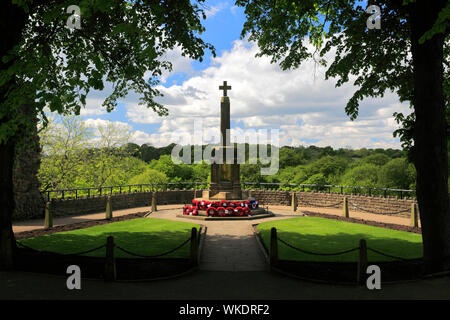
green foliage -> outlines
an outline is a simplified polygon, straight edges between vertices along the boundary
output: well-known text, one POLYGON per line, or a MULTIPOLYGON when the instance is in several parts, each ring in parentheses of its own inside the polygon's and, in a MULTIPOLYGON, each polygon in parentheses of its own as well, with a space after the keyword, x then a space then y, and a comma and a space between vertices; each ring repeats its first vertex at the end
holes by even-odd
POLYGON ((389 156, 386 155, 382 153, 376 153, 371 155, 370 155, 365 158, 364 161, 366 163, 372 164, 378 166, 382 166, 389 162, 390 160, 389 156))
MULTIPOLYGON (((360 101, 367 97, 382 97, 387 92, 392 91, 396 93, 401 101, 413 101, 413 89, 414 81, 411 50, 411 12, 415 1, 386 1, 381 7, 382 28, 369 31, 365 24, 369 16, 362 4, 353 0, 347 1, 330 1, 326 0, 296 1, 250 0, 237 0, 236 5, 245 8, 246 19, 241 35, 242 39, 249 34, 249 40, 257 42, 260 51, 256 56, 270 56, 272 63, 278 63, 283 70, 298 68, 306 59, 313 59, 318 64, 326 66, 328 62, 323 59, 328 53, 333 53, 334 59, 329 65, 325 75, 327 79, 335 78, 338 87, 354 79, 353 83, 356 89, 344 109, 352 121, 358 116, 360 101), (314 50, 307 46, 312 45, 314 50)), ((395 131, 395 135, 400 137, 404 148, 412 147, 414 112, 407 117, 400 113, 395 113, 396 120, 403 126, 395 131)), ((419 44, 437 34, 448 32, 449 3, 441 10, 432 28, 424 33, 420 39, 419 44)), ((443 63, 447 66, 444 70, 443 85, 448 110, 450 87, 448 80, 450 69, 450 42, 445 40, 443 63)), ((433 5, 440 7, 446 2, 442 1, 433 5)))
POLYGON ((379 172, 378 177, 379 185, 384 187, 395 188, 407 189, 411 188, 415 189, 415 170, 412 164, 408 163, 406 159, 402 158, 393 159, 383 166, 379 172))
POLYGON ((349 186, 372 187, 378 186, 378 178, 377 180, 378 171, 380 170, 378 166, 374 164, 369 162, 369 161, 365 161, 359 165, 350 169, 341 177, 340 181, 340 185, 349 186))
POLYGON ((17 111, 19 107, 32 100, 35 111, 46 121, 45 107, 62 114, 80 114, 80 110, 86 103, 86 98, 91 89, 102 90, 107 82, 112 83, 113 92, 104 100, 103 105, 108 112, 115 108, 118 100, 132 91, 140 95, 140 102, 160 115, 166 115, 169 111, 153 99, 161 95, 155 87, 159 82, 158 78, 164 69, 171 70, 171 62, 164 59, 164 53, 176 46, 180 47, 183 55, 201 61, 206 49, 211 50, 215 57, 215 52, 212 45, 205 42, 197 36, 205 30, 200 21, 205 18, 202 0, 192 3, 188 0, 176 1, 84 1, 77 3, 81 10, 81 29, 68 29, 66 25, 68 15, 64 14, 66 8, 73 4, 73 1, 66 0, 57 2, 29 1, 20 1, 23 12, 13 12, 20 16, 15 19, 11 34, 1 53, 2 65, 0 72, 0 91, 4 93, 1 100, 0 142, 6 141, 16 133, 19 125, 26 125, 23 117, 19 117, 17 111))
POLYGON ((129 181, 128 184, 132 185, 143 184, 150 184, 165 183, 169 182, 167 177, 164 173, 157 171, 153 169, 148 169, 142 173, 132 177, 129 181))

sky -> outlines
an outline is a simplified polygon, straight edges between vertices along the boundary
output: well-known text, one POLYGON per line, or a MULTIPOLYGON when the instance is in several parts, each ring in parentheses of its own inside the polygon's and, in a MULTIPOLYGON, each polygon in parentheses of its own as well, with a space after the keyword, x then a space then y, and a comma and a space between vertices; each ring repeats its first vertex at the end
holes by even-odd
POLYGON ((256 44, 239 38, 245 19, 244 10, 235 6, 233 0, 206 0, 206 19, 202 21, 206 31, 201 36, 204 41, 213 44, 217 54, 215 59, 207 50, 202 63, 182 56, 179 47, 166 53, 166 58, 173 63, 173 72, 164 72, 157 88, 164 96, 155 100, 168 108, 169 116, 161 117, 151 110, 138 105, 139 95, 132 93, 118 102, 118 107, 109 114, 101 105, 104 100, 112 91, 110 84, 102 91, 93 91, 88 95, 86 107, 81 111, 82 120, 94 127, 104 125, 109 122, 128 127, 132 132, 131 141, 140 145, 145 143, 158 147, 174 143, 184 144, 200 142, 208 143, 217 141, 219 132, 220 100, 223 92, 218 89, 224 80, 233 87, 228 93, 231 104, 231 135, 239 138, 252 130, 261 134, 260 143, 271 142, 262 138, 265 131, 276 130, 279 134, 279 146, 330 146, 334 148, 389 148, 400 149, 400 141, 391 134, 398 126, 393 117, 393 112, 411 113, 407 103, 400 103, 395 93, 388 93, 382 98, 367 98, 362 101, 358 118, 352 122, 345 112, 345 105, 357 88, 350 82, 336 89, 336 79, 325 80, 325 68, 319 67, 314 70, 314 61, 306 61, 297 69, 283 72, 277 64, 270 64, 270 57, 254 58, 259 49, 256 44), (194 123, 203 130, 203 136, 194 135, 194 123))

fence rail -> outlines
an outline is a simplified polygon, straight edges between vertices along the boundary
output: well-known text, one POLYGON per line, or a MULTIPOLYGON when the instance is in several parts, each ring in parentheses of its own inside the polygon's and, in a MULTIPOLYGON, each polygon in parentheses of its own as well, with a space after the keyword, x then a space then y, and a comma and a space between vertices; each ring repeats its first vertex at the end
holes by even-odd
MULTIPOLYGON (((191 189, 200 190, 209 189, 210 182, 173 182, 171 183, 139 184, 129 185, 122 185, 63 189, 45 190, 41 192, 48 202, 52 199, 59 198, 63 199, 68 197, 77 199, 78 197, 85 196, 89 197, 94 196, 112 194, 119 194, 125 192, 135 192, 162 191, 178 189, 191 189)), ((269 190, 292 191, 321 191, 338 193, 343 194, 353 194, 374 196, 378 195, 383 197, 394 196, 401 198, 408 197, 415 198, 415 190, 371 187, 344 186, 336 185, 301 184, 285 183, 240 182, 243 189, 269 190)))

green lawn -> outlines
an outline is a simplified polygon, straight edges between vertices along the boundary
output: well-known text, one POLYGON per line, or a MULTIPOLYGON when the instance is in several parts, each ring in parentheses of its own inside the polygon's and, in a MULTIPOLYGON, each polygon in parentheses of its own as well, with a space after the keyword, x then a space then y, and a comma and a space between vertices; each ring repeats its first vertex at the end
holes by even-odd
MULTIPOLYGON (((117 222, 76 230, 51 234, 38 237, 20 240, 20 242, 27 246, 37 250, 68 254, 80 252, 92 249, 106 243, 106 238, 111 235, 114 237, 115 244, 129 251, 142 255, 156 255, 172 249, 183 243, 186 239, 190 238, 191 228, 195 227, 199 230, 199 225, 190 223, 154 218, 140 218, 136 219, 117 222)), ((189 243, 174 252, 164 257, 175 258, 188 257, 190 250, 189 243)), ((85 255, 89 256, 105 256, 105 247, 85 255)), ((115 256, 128 258, 133 256, 115 248, 115 256)))
MULTIPOLYGON (((273 227, 277 228, 278 237, 293 246, 307 251, 319 253, 332 253, 354 248, 359 246, 359 240, 363 238, 367 241, 367 247, 395 256, 401 257, 406 259, 422 257, 422 236, 418 234, 365 225, 361 224, 344 222, 332 219, 313 217, 300 217, 283 220, 265 222, 258 225, 258 229, 267 248, 270 248, 270 229, 273 227)), ((278 242, 279 259, 306 261, 327 261, 350 262, 358 260, 358 251, 336 256, 319 256, 302 253, 289 247, 282 243, 278 242)), ((383 261, 390 261, 391 259, 368 250, 368 262, 383 261)))

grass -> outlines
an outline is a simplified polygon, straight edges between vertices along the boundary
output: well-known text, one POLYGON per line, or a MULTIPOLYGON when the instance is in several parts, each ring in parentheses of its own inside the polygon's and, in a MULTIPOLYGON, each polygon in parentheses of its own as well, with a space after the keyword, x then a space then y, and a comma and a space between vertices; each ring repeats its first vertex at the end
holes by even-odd
MULTIPOLYGON (((37 250, 68 254, 86 251, 106 243, 106 238, 110 235, 114 237, 115 244, 131 252, 143 255, 156 255, 170 250, 178 246, 190 237, 192 227, 196 227, 198 231, 200 226, 196 224, 155 218, 139 218, 135 219, 112 223, 76 230, 57 233, 31 238, 20 240, 20 242, 27 246, 37 250)), ((188 243, 174 252, 163 257, 172 258, 184 258, 189 257, 190 248, 188 243)), ((89 256, 101 257, 105 256, 105 247, 84 255, 89 256)), ((127 258, 134 257, 116 248, 115 253, 115 257, 127 258)))
MULTIPOLYGON (((393 230, 384 228, 317 217, 301 217, 275 221, 270 221, 259 224, 258 229, 267 248, 270 248, 270 231, 272 227, 277 228, 278 238, 302 250, 318 253, 333 253, 359 247, 359 239, 365 239, 368 247, 382 252, 391 255, 407 259, 419 258, 423 257, 422 238, 421 234, 393 230)), ((289 247, 278 241, 279 259, 287 260, 308 261, 357 262, 359 254, 358 250, 341 255, 333 256, 319 256, 302 253, 289 247)), ((389 261, 394 260, 368 250, 368 262, 389 261)))

